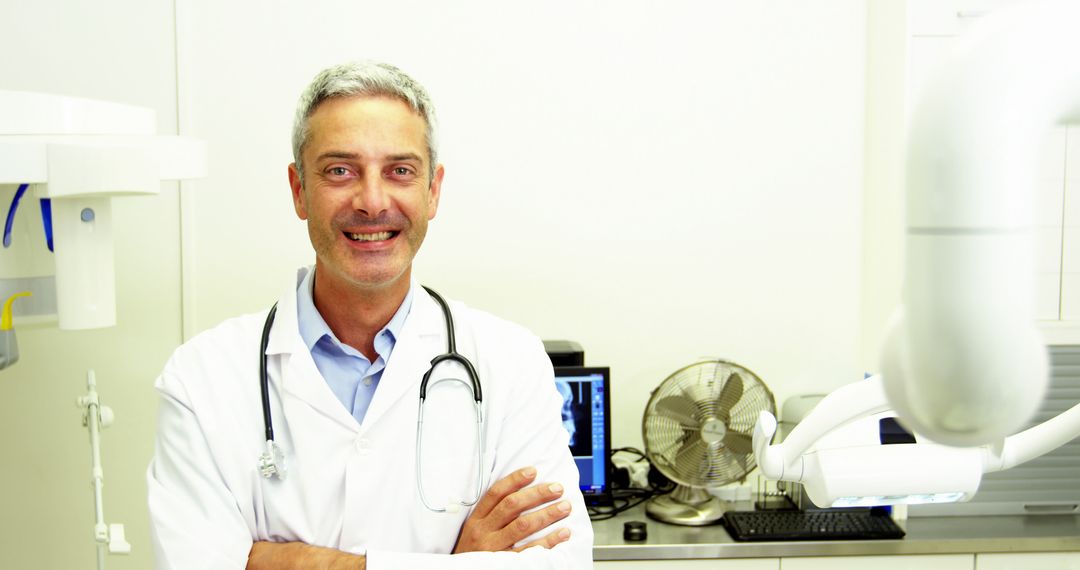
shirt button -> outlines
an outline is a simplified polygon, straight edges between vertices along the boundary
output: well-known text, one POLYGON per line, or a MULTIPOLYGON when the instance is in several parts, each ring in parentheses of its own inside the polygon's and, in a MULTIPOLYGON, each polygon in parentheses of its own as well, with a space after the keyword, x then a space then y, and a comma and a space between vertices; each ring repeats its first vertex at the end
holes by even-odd
POLYGON ((362 382, 366 387, 370 387, 372 384, 372 379, 369 375, 369 377, 365 377, 362 381, 362 382))

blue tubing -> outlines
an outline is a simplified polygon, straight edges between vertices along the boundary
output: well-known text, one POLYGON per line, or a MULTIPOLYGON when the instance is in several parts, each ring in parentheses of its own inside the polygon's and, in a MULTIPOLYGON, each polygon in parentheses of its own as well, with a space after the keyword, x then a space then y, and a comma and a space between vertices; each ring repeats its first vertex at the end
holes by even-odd
POLYGON ((47 198, 42 198, 40 201, 40 206, 47 245, 50 252, 54 252, 53 241, 53 234, 51 210, 51 199, 47 198))
POLYGON ((20 200, 28 188, 28 184, 20 184, 17 190, 8 211, 4 228, 3 237, 3 247, 10 247, 12 239, 12 234, 14 219, 20 200))

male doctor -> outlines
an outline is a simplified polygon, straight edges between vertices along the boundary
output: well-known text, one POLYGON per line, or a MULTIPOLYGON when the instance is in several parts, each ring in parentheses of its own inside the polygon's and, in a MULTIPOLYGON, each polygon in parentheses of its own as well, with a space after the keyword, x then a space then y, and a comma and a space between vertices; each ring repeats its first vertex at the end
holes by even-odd
POLYGON ((478 438, 472 392, 463 382, 435 382, 442 377, 467 378, 461 364, 439 364, 428 386, 422 441, 417 442, 420 383, 433 358, 447 351, 447 323, 438 303, 411 277, 411 263, 437 210, 444 170, 436 158, 432 105, 424 88, 395 67, 359 62, 321 71, 301 97, 293 129, 294 163, 287 169, 296 213, 306 223, 317 260, 313 268, 301 268, 278 302, 272 323, 266 311, 229 320, 178 347, 156 383, 160 404, 156 453, 148 470, 149 504, 157 567, 186 569, 341 568, 591 568, 592 532, 561 420, 561 400, 542 343, 525 329, 454 301, 449 304, 459 352, 473 362, 481 385, 483 432, 478 438), (258 366, 265 361, 275 442, 280 447, 285 477, 261 475, 258 458, 266 449, 258 366), (265 349, 259 350, 264 327, 268 330, 265 349))

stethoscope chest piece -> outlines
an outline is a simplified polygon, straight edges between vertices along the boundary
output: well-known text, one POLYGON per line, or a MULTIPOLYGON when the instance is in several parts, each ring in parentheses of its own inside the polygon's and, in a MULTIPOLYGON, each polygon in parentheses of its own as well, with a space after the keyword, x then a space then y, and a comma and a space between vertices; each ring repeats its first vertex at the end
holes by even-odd
POLYGON ((272 440, 266 440, 266 450, 259 456, 259 471, 264 478, 269 479, 276 477, 281 480, 286 479, 287 471, 283 454, 279 446, 272 440))

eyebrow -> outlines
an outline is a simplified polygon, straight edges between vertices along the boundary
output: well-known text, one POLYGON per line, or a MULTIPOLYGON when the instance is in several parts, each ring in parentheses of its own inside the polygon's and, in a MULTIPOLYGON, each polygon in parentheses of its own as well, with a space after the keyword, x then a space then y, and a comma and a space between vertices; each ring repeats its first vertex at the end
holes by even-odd
POLYGON ((423 163, 424 161, 422 157, 414 153, 405 153, 403 154, 391 155, 386 158, 390 161, 396 162, 407 161, 411 160, 423 163))
MULTIPOLYGON (((326 159, 344 159, 353 160, 361 157, 358 153, 354 153, 345 151, 329 151, 320 155, 316 158, 316 162, 322 161, 326 159)), ((395 162, 414 160, 423 163, 423 158, 419 155, 415 153, 404 153, 400 154, 396 154, 385 157, 386 161, 395 162)))
POLYGON ((357 153, 353 153, 342 151, 328 151, 316 157, 316 161, 321 161, 329 158, 346 159, 355 159, 360 157, 357 153))

